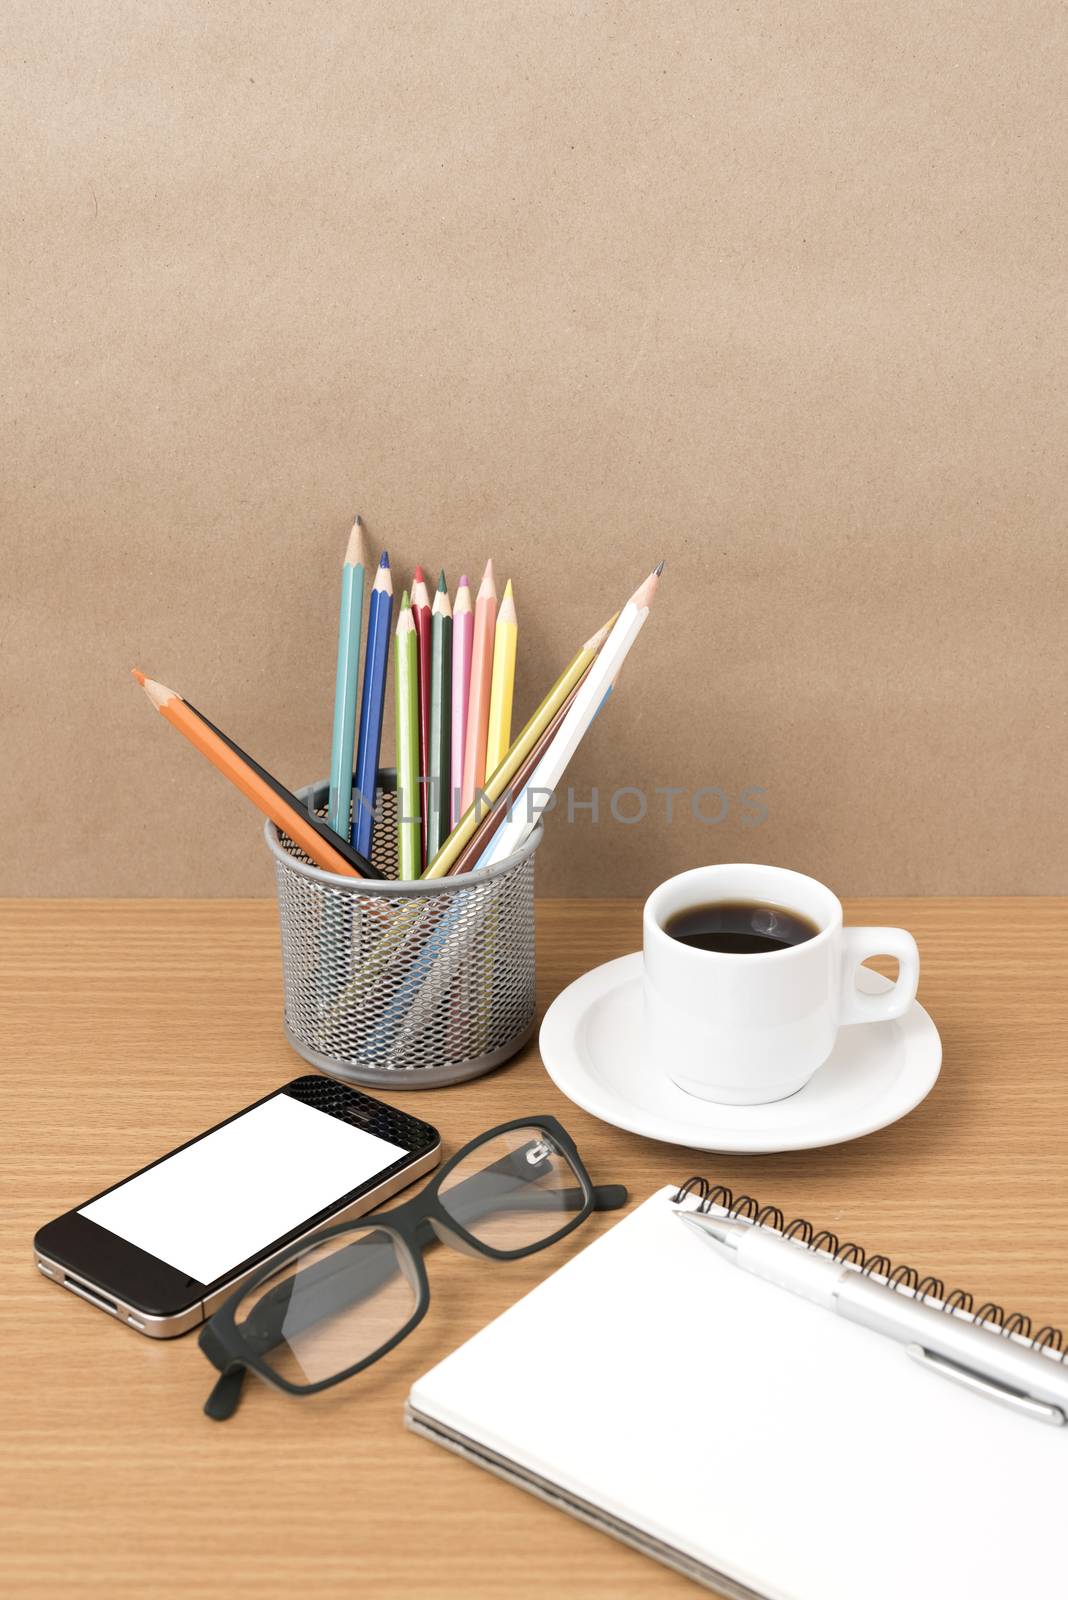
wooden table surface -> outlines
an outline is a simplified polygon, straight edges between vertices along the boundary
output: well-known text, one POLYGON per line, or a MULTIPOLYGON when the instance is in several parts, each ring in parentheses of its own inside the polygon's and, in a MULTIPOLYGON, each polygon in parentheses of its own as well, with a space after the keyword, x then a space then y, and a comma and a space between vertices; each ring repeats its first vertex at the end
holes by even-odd
MULTIPOLYGON (((221 1427, 200 1413, 214 1375, 190 1336, 166 1344, 139 1337, 47 1283, 31 1265, 35 1227, 306 1069, 282 1037, 278 932, 271 902, 18 902, 0 903, 0 1029, 8 1177, 2 1240, 4 1280, 2 1565, 8 1592, 19 1595, 339 1597, 642 1597, 698 1594, 689 1582, 404 1431, 401 1406, 413 1379, 595 1236, 612 1219, 595 1217, 568 1242, 524 1262, 492 1265, 438 1250, 430 1258, 434 1306, 417 1332, 378 1368, 323 1397, 295 1402, 251 1381, 238 1415, 221 1427)), ((944 1070, 930 1098, 903 1122, 854 1143, 820 1151, 745 1158, 697 1153, 644 1140, 599 1123, 564 1100, 545 1075, 533 1045, 512 1065, 471 1084, 392 1099, 439 1125, 448 1151, 498 1120, 553 1110, 573 1133, 596 1181, 624 1181, 638 1200, 663 1183, 699 1170, 1041 1320, 1068 1326, 1068 1295, 1061 1222, 1068 1205, 1068 901, 1047 899, 853 901, 849 920, 911 927, 922 949, 921 995, 944 1041, 944 1070)), ((635 902, 552 902, 538 906, 540 1007, 591 965, 639 947, 641 910, 635 902)), ((709 1461, 729 1456, 729 1445, 709 1438, 709 1461)))

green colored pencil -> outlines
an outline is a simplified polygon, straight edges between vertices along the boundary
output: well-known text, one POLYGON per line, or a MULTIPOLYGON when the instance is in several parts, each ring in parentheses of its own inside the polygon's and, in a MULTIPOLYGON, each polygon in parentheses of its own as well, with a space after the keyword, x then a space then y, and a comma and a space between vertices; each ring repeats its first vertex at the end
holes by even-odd
POLYGON ((427 860, 432 860, 449 834, 451 827, 451 782, 452 644, 453 621, 444 570, 439 577, 432 609, 431 625, 431 676, 430 699, 427 860))
POLYGON ((396 715, 397 830, 398 878, 417 879, 421 871, 421 821, 419 779, 419 691, 418 640, 408 592, 404 591, 395 635, 394 684, 396 715))

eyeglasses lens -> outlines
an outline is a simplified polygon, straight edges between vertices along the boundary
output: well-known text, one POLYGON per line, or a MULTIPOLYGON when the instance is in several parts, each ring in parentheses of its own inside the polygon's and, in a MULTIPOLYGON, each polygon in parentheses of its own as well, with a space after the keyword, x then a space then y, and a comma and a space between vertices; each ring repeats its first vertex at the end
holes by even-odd
POLYGON ((315 1245, 245 1295, 235 1313, 235 1324, 263 1361, 284 1380, 297 1385, 321 1383, 372 1355, 406 1326, 417 1308, 418 1294, 410 1262, 391 1234, 381 1228, 350 1230, 315 1245))
POLYGON ((587 1194, 582 1178, 546 1132, 533 1125, 499 1134, 477 1147, 445 1177, 438 1195, 443 1206, 470 1235, 500 1251, 527 1249, 555 1237, 585 1205, 587 1194))

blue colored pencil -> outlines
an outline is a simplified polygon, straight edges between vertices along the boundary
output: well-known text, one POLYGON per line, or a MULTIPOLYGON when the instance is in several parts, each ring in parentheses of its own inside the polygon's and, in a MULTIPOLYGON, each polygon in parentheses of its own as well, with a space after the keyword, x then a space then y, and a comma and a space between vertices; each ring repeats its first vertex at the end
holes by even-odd
POLYGON ((362 618, 367 567, 366 539, 361 518, 357 515, 353 524, 342 570, 328 815, 329 826, 344 837, 349 835, 356 731, 357 699, 362 618))
POLYGON ((391 628, 393 593, 388 552, 383 552, 371 592, 369 607, 351 835, 352 844, 365 855, 370 856, 388 664, 392 632, 391 628))

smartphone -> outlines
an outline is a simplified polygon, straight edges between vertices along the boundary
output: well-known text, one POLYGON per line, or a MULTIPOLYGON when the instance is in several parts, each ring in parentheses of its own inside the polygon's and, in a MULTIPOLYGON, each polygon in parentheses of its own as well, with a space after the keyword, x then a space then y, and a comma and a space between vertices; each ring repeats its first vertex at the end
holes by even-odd
POLYGON ((438 1165, 442 1145, 436 1128, 334 1080, 310 1074, 293 1081, 41 1228, 33 1240, 37 1268, 48 1278, 141 1334, 156 1338, 176 1337, 206 1320, 237 1287, 275 1255, 320 1228, 362 1215, 438 1165))

